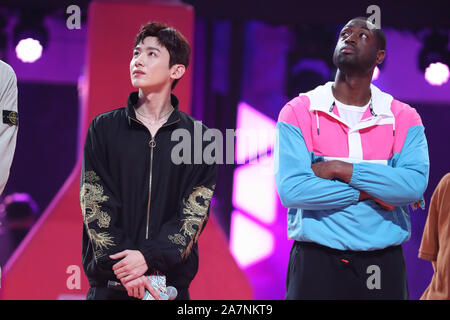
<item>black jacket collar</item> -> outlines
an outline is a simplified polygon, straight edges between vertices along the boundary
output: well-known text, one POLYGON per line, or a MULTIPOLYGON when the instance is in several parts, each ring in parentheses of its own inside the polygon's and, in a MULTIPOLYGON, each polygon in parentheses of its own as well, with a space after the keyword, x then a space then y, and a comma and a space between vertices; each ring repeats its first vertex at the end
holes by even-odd
MULTIPOLYGON (((127 118, 130 125, 132 124, 130 118, 137 120, 136 116, 135 109, 134 109, 138 102, 138 93, 137 91, 135 92, 131 92, 128 98, 126 109, 127 118)), ((180 116, 178 108, 179 104, 179 101, 177 97, 173 94, 171 94, 171 103, 174 108, 174 110, 170 116, 166 123, 171 123, 176 122, 179 120, 180 116)))

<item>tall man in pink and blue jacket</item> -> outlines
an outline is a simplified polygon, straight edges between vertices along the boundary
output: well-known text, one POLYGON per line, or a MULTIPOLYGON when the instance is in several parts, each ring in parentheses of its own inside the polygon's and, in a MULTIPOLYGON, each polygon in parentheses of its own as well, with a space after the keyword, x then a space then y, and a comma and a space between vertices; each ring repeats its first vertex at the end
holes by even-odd
POLYGON ((333 62, 338 69, 334 82, 329 82, 295 98, 285 105, 279 115, 275 148, 275 178, 279 196, 284 206, 288 208, 288 237, 295 240, 291 250, 287 276, 286 299, 408 299, 409 295, 405 263, 401 244, 410 238, 411 230, 409 205, 421 201, 428 182, 429 168, 428 147, 421 119, 415 109, 379 89, 371 83, 374 68, 383 61, 386 53, 386 39, 383 31, 363 18, 357 18, 348 22, 341 31, 333 56, 333 62))

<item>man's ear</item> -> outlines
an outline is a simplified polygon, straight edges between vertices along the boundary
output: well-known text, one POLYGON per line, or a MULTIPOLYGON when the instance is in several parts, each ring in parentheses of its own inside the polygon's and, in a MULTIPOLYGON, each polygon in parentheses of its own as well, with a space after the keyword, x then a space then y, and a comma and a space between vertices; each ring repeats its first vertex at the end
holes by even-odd
POLYGON ((378 50, 377 54, 376 63, 377 65, 382 63, 385 57, 385 50, 378 50))
POLYGON ((172 79, 176 80, 181 78, 184 74, 186 70, 185 66, 181 64, 176 64, 171 67, 171 73, 170 75, 172 79))

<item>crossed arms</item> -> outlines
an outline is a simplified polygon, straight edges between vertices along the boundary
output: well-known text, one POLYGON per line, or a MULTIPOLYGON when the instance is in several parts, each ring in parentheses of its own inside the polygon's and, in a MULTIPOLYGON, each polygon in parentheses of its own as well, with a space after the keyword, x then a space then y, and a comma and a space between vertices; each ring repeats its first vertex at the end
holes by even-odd
MULTIPOLYGON (((316 176, 320 178, 332 180, 336 179, 345 183, 350 183, 353 172, 353 164, 342 161, 336 160, 325 162, 319 162, 311 164, 311 168, 316 176)), ((364 191, 360 191, 360 193, 358 201, 362 201, 367 199, 371 199, 378 203, 383 210, 391 211, 397 208, 393 205, 390 205, 375 197, 370 195, 364 191)))
POLYGON ((404 206, 420 200, 427 186, 429 166, 428 150, 423 126, 415 126, 410 128, 400 154, 396 155, 392 166, 366 162, 350 164, 337 160, 313 164, 302 133, 298 127, 284 122, 278 122, 275 149, 275 180, 281 201, 285 207, 312 210, 325 210, 342 208, 370 198, 387 209, 398 206, 404 206))

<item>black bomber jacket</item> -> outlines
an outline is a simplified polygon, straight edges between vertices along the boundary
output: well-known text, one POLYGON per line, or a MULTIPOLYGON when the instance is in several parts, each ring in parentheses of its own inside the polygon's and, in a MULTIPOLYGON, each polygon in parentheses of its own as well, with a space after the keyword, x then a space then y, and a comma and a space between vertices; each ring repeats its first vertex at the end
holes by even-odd
POLYGON ((167 276, 167 284, 180 288, 188 288, 198 269, 198 251, 197 240, 208 219, 210 201, 215 187, 216 175, 216 165, 194 162, 194 151, 190 157, 192 161, 179 164, 174 163, 171 158, 172 149, 182 140, 171 139, 173 131, 180 128, 190 135, 191 151, 198 150, 198 146, 194 147, 194 140, 201 141, 204 150, 205 144, 200 136, 208 128, 178 109, 178 100, 172 93, 171 100, 174 110, 167 121, 152 138, 148 129, 136 118, 134 108, 138 100, 138 92, 132 92, 129 97, 127 106, 97 115, 90 125, 84 146, 83 163, 81 176, 80 199, 83 216, 82 264, 91 286, 106 286, 108 280, 118 281, 111 268, 119 260, 112 260, 109 255, 128 249, 140 250, 144 256, 149 268, 146 275, 158 271, 167 276))

